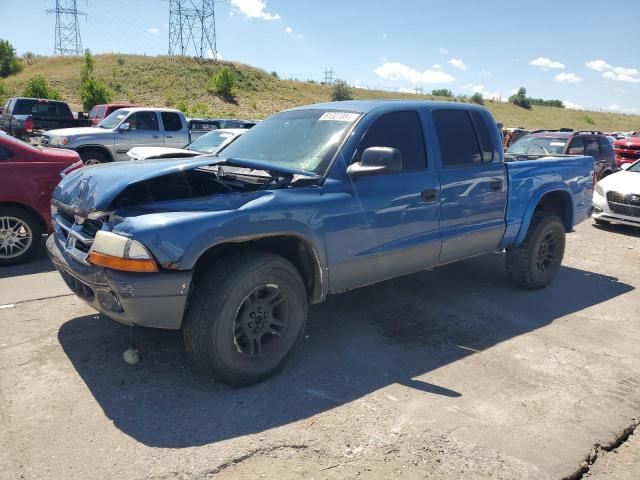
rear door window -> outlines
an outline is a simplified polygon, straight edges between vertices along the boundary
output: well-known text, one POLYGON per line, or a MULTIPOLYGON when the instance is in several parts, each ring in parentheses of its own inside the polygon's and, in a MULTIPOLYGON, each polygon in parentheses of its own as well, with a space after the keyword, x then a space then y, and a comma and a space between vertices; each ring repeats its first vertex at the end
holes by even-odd
POLYGON ((592 156, 596 159, 600 157, 600 147, 596 137, 588 137, 584 139, 585 147, 585 155, 592 156))
POLYGON ((104 118, 105 116, 106 111, 106 107, 103 106, 98 108, 97 115, 98 118, 104 118))
POLYGON ((358 162, 363 151, 370 147, 389 147, 398 149, 402 155, 402 171, 421 170, 427 167, 425 147, 422 126, 418 113, 414 111, 399 111, 385 114, 378 118, 368 130, 361 141, 356 157, 358 162))
POLYGON ((180 131, 182 128, 182 122, 180 117, 177 113, 171 112, 162 112, 161 115, 164 128, 165 131, 180 131))
POLYGON ((499 153, 496 148, 495 143, 486 122, 486 117, 478 111, 472 111, 471 114, 481 146, 482 158, 482 162, 492 162, 500 158, 499 153))
POLYGON ((444 168, 473 166, 482 164, 483 156, 481 153, 479 142, 470 116, 468 110, 448 109, 433 110, 433 117, 441 153, 442 163, 444 168))
POLYGON ((571 142, 568 151, 569 154, 576 155, 583 155, 585 154, 584 145, 584 141, 583 137, 575 137, 571 142))
POLYGON ((598 136, 598 141, 600 146, 600 150, 603 155, 608 156, 613 155, 613 149, 611 145, 611 144, 607 138, 599 137, 598 136))

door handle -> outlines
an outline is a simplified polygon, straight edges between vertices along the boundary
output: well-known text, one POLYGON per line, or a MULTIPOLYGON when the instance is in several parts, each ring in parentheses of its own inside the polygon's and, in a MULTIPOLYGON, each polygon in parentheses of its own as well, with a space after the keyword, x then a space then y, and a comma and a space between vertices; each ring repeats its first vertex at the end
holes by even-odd
POLYGON ((492 191, 496 192, 500 192, 502 189, 503 182, 500 180, 496 181, 491 181, 490 183, 490 187, 492 191))
POLYGON ((437 198, 437 190, 435 189, 429 189, 421 192, 421 197, 424 202, 428 203, 435 202, 437 198))
POLYGON ((165 138, 171 138, 169 139, 173 138, 173 136, 167 135, 166 134, 165 138))
POLYGON ((151 136, 155 139, 160 138, 158 137, 160 136, 156 135, 151 136))

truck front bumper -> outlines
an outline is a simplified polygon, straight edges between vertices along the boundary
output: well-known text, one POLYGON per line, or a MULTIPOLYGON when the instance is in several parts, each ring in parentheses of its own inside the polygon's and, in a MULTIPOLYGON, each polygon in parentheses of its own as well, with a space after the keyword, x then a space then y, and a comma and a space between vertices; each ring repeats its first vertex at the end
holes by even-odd
POLYGON ((192 272, 180 272, 134 273, 117 271, 100 267, 86 266, 78 262, 65 252, 63 242, 53 234, 48 237, 46 244, 49 257, 69 288, 81 299, 99 312, 116 321, 124 324, 167 329, 177 329, 181 328, 192 276, 192 272))

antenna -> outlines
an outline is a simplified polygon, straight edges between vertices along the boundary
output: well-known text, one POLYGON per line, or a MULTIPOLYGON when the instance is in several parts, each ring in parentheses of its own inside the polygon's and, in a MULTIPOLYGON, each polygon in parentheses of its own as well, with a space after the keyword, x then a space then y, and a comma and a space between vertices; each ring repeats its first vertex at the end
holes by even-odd
POLYGON ((81 55, 83 50, 78 20, 78 15, 87 15, 77 10, 77 0, 56 0, 56 5, 55 9, 49 9, 46 13, 55 13, 56 17, 54 55, 81 55))
POLYGON ((212 56, 215 61, 218 57, 217 48, 214 0, 169 0, 169 55, 175 55, 186 56, 190 54, 201 59, 212 56))

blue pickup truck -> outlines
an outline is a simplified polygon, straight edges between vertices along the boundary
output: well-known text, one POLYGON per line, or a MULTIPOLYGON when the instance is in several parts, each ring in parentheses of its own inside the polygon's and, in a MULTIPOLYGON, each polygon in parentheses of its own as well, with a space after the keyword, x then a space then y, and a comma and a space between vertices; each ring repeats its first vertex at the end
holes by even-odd
POLYGON ((49 255, 69 287, 92 307, 120 323, 182 330, 187 351, 194 363, 224 382, 240 385, 256 383, 281 368, 304 333, 308 304, 321 302, 329 295, 486 253, 506 249, 506 272, 513 283, 534 290, 549 285, 561 266, 566 233, 591 214, 594 160, 589 156, 504 163, 500 133, 491 114, 480 106, 451 103, 394 101, 360 101, 312 105, 281 112, 258 124, 217 155, 177 160, 156 160, 87 167, 65 177, 53 193, 52 212, 55 232, 47 241, 49 255))

